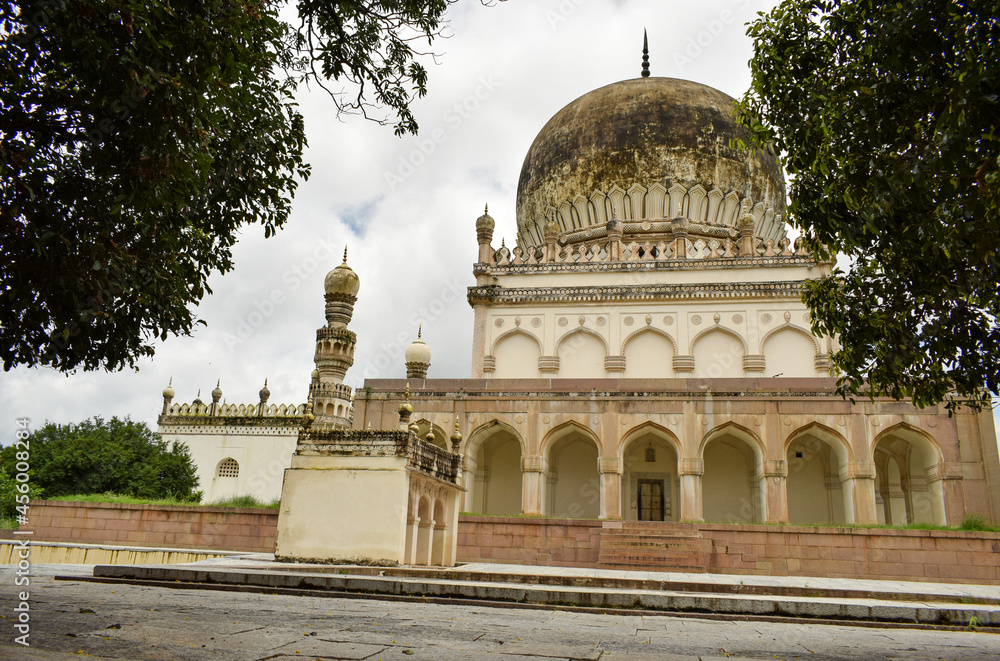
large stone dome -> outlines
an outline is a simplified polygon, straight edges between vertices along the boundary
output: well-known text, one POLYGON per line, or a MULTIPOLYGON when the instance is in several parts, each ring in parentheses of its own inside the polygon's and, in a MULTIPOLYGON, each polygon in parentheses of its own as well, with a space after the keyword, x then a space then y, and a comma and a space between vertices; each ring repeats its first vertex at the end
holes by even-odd
POLYGON ((784 180, 775 156, 758 151, 740 151, 734 142, 745 134, 733 119, 735 100, 718 90, 693 82, 669 78, 641 78, 614 83, 585 94, 559 111, 541 130, 529 149, 520 174, 517 199, 519 242, 532 247, 543 243, 545 220, 554 219, 561 225, 563 239, 590 227, 602 227, 613 217, 623 221, 667 219, 683 216, 695 223, 736 227, 741 203, 755 215, 755 235, 776 239, 784 235, 784 180))

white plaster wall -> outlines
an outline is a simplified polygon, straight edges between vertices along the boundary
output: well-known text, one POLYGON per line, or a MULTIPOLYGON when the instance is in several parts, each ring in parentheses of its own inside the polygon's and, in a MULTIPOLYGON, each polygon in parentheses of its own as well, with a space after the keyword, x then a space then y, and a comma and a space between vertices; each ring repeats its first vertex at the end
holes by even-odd
POLYGON ((297 428, 274 427, 270 428, 226 428, 219 433, 206 433, 203 427, 161 427, 157 430, 166 442, 178 441, 186 444, 190 451, 199 479, 199 489, 203 491, 202 502, 212 502, 236 495, 251 495, 263 502, 269 502, 280 498, 284 471, 289 466, 296 446, 297 428), (234 458, 239 464, 239 475, 235 478, 216 478, 218 463, 227 458, 234 458))
POLYGON ((602 341, 587 332, 574 332, 560 342, 558 351, 559 361, 559 378, 592 378, 605 375, 605 365, 606 350, 602 341))
POLYGON ((592 442, 577 437, 561 441, 554 446, 550 462, 555 474, 555 478, 550 499, 551 506, 550 515, 557 517, 582 518, 598 518, 600 514, 600 483, 598 469, 598 454, 596 446, 592 442))
MULTIPOLYGON (((788 452, 788 477, 786 482, 789 517, 789 522, 804 524, 835 522, 834 514, 831 510, 831 500, 829 491, 826 486, 826 470, 819 452, 811 452, 809 448, 800 443, 793 443, 788 452), (803 458, 796 458, 795 452, 802 452, 803 458)), ((837 495, 842 501, 841 492, 837 491, 837 495)))
POLYGON ((519 333, 513 333, 502 339, 497 346, 495 357, 495 370, 492 374, 492 378, 536 378, 540 376, 538 368, 539 351, 538 344, 526 335, 519 333))
POLYGON ((750 482, 752 469, 743 452, 722 441, 716 441, 709 444, 704 452, 703 499, 703 517, 708 522, 727 522, 750 523, 754 522, 753 496, 750 482))
POLYGON ((516 440, 508 435, 498 435, 485 441, 479 451, 477 462, 477 473, 473 502, 474 512, 492 516, 509 516, 521 514, 521 489, 522 485, 520 445, 516 440))
POLYGON ((674 376, 672 365, 672 359, 675 352, 672 342, 664 336, 652 331, 644 331, 630 340, 625 348, 626 367, 623 377, 628 378, 670 378, 674 376))
POLYGON ((697 339, 694 344, 692 351, 695 363, 694 376, 698 378, 714 378, 741 377, 745 376, 743 365, 744 352, 742 343, 730 333, 719 330, 712 330, 697 339))
POLYGON ((817 375, 815 364, 816 348, 814 343, 806 336, 796 330, 781 330, 768 337, 764 345, 765 367, 764 376, 769 377, 780 375, 787 377, 811 377, 817 375))

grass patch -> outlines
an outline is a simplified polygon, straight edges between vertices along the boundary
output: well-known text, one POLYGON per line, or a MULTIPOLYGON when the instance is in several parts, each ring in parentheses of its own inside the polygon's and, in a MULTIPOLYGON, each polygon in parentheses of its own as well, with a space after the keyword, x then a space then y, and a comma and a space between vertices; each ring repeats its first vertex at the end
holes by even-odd
POLYGON ((280 499, 275 499, 269 502, 264 502, 251 495, 243 495, 239 496, 235 496, 222 499, 206 504, 215 507, 252 508, 261 508, 278 509, 280 505, 280 499))
POLYGON ((147 499, 118 494, 108 493, 102 494, 79 494, 46 498, 45 500, 56 501, 86 502, 103 503, 134 504, 169 506, 198 506, 200 503, 189 501, 184 501, 172 498, 162 499, 147 499))
POLYGON ((16 519, 13 517, 8 518, 4 517, 0 517, 0 530, 15 530, 19 529, 19 525, 16 519))
POLYGON ((49 498, 46 500, 72 502, 109 503, 163 506, 203 506, 241 508, 262 508, 277 509, 280 504, 280 498, 269 502, 263 502, 252 496, 247 495, 225 498, 210 503, 185 501, 174 499, 146 499, 110 493, 103 494, 83 494, 63 496, 49 498))

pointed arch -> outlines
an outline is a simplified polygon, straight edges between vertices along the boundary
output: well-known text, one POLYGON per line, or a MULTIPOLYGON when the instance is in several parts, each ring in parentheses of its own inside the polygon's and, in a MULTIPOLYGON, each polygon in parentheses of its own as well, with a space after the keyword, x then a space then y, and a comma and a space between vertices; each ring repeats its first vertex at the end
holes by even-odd
POLYGON ((832 428, 816 421, 812 421, 791 432, 785 439, 783 447, 783 454, 787 455, 792 444, 802 436, 811 434, 830 445, 842 465, 854 460, 852 448, 844 436, 832 428))
POLYGON ((897 436, 903 440, 910 441, 914 440, 923 441, 929 444, 936 457, 936 461, 927 463, 938 463, 944 461, 944 455, 940 446, 934 437, 926 431, 909 423, 904 422, 900 422, 884 430, 873 439, 870 449, 872 453, 880 442, 892 436, 897 436))
POLYGON ((541 441, 539 448, 539 454, 543 457, 548 457, 554 444, 563 438, 575 431, 588 438, 596 447, 600 455, 601 447, 600 440, 592 430, 587 426, 575 420, 569 420, 550 430, 541 441))
POLYGON ((681 454, 681 443, 675 434, 668 429, 652 421, 646 421, 632 427, 623 434, 619 440, 617 447, 617 457, 622 460, 628 446, 643 436, 650 433, 664 441, 670 445, 680 458, 681 454))
POLYGON ((531 339, 536 345, 541 356, 542 354, 542 345, 540 340, 533 334, 518 327, 503 333, 493 342, 490 355, 496 356, 496 351, 501 342, 510 337, 518 334, 523 335, 531 339))
POLYGON ((465 448, 465 452, 466 456, 474 457, 476 452, 478 452, 483 442, 498 432, 506 432, 515 438, 519 445, 523 457, 526 451, 524 438, 510 425, 495 418, 476 427, 469 435, 465 448))
POLYGON ((671 344, 673 352, 673 355, 677 356, 677 342, 670 334, 660 329, 651 326, 647 326, 630 334, 623 342, 621 348, 619 355, 624 355, 626 348, 631 341, 641 335, 647 333, 652 333, 660 336, 668 340, 671 344))
POLYGON ((806 330, 787 321, 786 323, 770 330, 762 337, 760 345, 760 353, 763 353, 766 344, 771 337, 783 331, 792 331, 804 336, 809 339, 814 348, 817 355, 821 353, 821 348, 815 336, 806 330))
POLYGON ((580 326, 580 327, 573 329, 562 335, 556 343, 556 354, 558 355, 561 345, 571 337, 578 334, 585 334, 590 335, 600 340, 604 349, 605 355, 608 355, 609 348, 607 340, 598 332, 584 326, 580 326))
POLYGON ((705 336, 715 332, 721 332, 729 335, 737 339, 740 344, 745 355, 749 351, 745 340, 738 332, 715 323, 713 326, 705 329, 696 335, 690 342, 689 355, 693 355, 694 348, 698 341, 705 336))
POLYGON ((728 434, 745 441, 753 450, 758 462, 762 462, 767 453, 764 444, 756 434, 747 428, 739 424, 732 421, 727 421, 718 425, 704 435, 698 449, 698 456, 703 459, 705 447, 711 442, 719 438, 728 434))

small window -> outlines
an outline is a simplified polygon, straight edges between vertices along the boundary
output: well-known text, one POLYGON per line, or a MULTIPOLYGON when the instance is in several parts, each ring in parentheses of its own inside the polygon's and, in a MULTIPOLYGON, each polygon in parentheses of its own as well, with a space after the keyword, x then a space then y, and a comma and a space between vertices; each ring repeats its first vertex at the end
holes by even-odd
POLYGON ((239 464, 235 459, 227 458, 219 463, 217 471, 217 477, 238 477, 239 473, 239 464))

